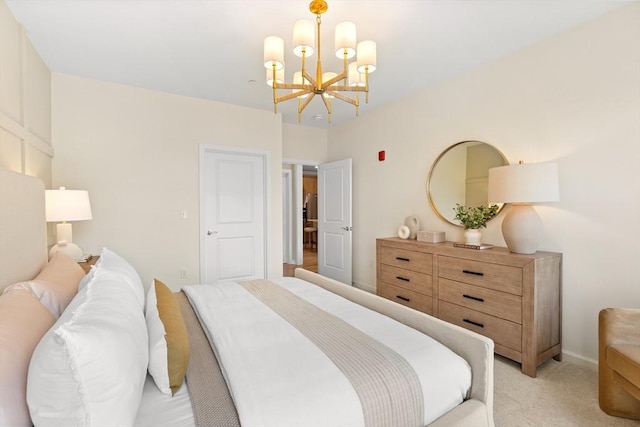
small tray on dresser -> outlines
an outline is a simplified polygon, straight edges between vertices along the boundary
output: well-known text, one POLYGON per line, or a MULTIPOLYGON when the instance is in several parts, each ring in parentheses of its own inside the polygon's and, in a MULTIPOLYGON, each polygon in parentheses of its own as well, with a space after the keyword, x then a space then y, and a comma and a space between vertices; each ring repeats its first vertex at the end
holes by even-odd
POLYGON ((78 263, 82 268, 85 272, 85 274, 89 272, 91 267, 92 266, 97 262, 100 257, 101 256, 89 255, 87 261, 83 262, 78 262, 78 263))

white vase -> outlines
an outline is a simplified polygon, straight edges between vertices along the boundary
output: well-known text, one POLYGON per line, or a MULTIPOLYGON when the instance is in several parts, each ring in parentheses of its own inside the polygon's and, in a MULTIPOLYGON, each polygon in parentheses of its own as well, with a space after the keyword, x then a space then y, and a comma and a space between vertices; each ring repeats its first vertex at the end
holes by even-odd
POLYGON ((468 229, 464 232, 465 244, 472 245, 480 245, 481 243, 481 237, 482 239, 481 231, 478 229, 468 229))
POLYGON ((410 233, 408 239, 416 239, 417 235, 418 230, 419 232, 420 226, 420 222, 418 217, 415 214, 410 216, 405 219, 405 226, 409 227, 410 233))

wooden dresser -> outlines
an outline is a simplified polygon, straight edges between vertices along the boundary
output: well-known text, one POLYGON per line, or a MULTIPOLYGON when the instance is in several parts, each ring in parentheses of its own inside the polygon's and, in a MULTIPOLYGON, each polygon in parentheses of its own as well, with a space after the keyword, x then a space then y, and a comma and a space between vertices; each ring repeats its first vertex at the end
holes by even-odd
POLYGON ((381 296, 487 336, 494 340, 496 353, 521 363, 523 373, 535 378, 537 366, 552 357, 561 360, 561 298, 562 254, 539 251, 531 255, 512 254, 505 248, 495 247, 491 249, 477 250, 453 247, 453 242, 429 243, 395 238, 377 239, 377 293, 381 296))

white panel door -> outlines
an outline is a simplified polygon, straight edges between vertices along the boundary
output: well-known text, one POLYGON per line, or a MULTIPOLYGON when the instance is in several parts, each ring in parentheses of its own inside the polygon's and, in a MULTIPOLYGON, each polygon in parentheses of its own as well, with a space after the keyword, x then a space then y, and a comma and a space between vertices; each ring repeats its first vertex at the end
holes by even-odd
POLYGON ((318 166, 318 273, 352 286, 352 163, 351 158, 339 161, 322 164, 318 166))
POLYGON ((264 156, 241 152, 205 150, 203 154, 201 177, 201 216, 201 283, 209 283, 228 280, 260 278, 266 277, 265 212, 265 160, 264 156))

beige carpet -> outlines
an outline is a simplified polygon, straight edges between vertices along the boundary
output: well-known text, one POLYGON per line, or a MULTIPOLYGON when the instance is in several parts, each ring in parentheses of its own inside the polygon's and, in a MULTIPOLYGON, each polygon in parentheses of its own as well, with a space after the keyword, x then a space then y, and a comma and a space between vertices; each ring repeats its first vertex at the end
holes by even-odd
POLYGON ((640 421, 607 416, 598 406, 598 381, 596 369, 567 362, 548 361, 538 368, 537 378, 531 378, 521 373, 519 364, 496 355, 495 363, 494 418, 496 427, 519 427, 523 426, 540 427, 548 426, 577 427, 639 427, 640 421))

